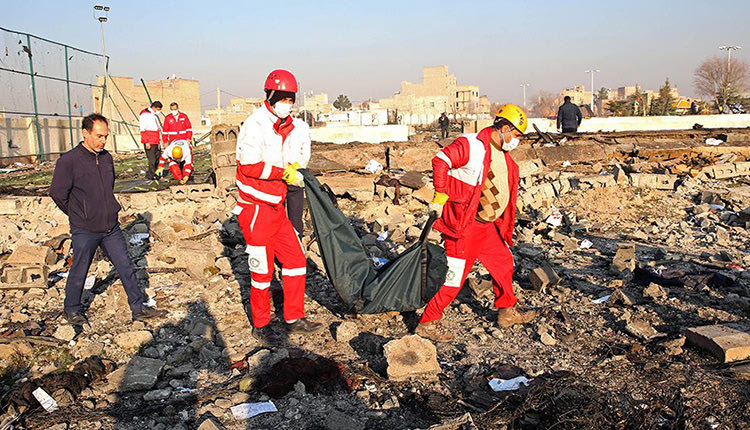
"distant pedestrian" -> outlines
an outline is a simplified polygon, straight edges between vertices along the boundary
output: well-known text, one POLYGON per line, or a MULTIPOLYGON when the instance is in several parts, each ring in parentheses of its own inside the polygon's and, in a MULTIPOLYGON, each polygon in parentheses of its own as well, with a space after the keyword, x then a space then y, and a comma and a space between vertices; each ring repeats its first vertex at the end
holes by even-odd
POLYGON ((580 126, 582 119, 582 114, 579 107, 571 102, 570 96, 564 96, 564 103, 559 107, 557 117, 557 128, 558 132, 562 130, 562 133, 576 133, 579 126, 580 126))
POLYGON ((697 103, 693 100, 691 103, 690 111, 691 115, 697 115, 698 113, 698 107, 697 103))
POLYGON ((81 325, 87 322, 82 307, 81 299, 88 270, 97 249, 101 247, 117 271, 126 293, 133 320, 142 320, 166 315, 165 311, 153 309, 145 305, 146 297, 139 287, 133 264, 129 255, 126 242, 118 221, 118 213, 121 208, 113 193, 115 177, 113 158, 104 148, 109 132, 106 118, 96 113, 83 118, 82 126, 83 141, 73 149, 62 155, 56 163, 49 194, 58 207, 68 216, 71 231, 73 260, 66 282, 64 305, 65 318, 72 324, 81 325))
POLYGON ((447 116, 445 112, 443 112, 438 121, 441 131, 441 139, 447 138, 449 133, 450 120, 447 116))
POLYGON ((160 140, 160 122, 157 114, 162 111, 163 104, 159 101, 154 101, 151 106, 142 110, 139 116, 139 125, 141 138, 141 142, 144 146, 148 162, 146 178, 152 180, 158 179, 155 172, 158 166, 159 159, 161 154, 160 140))

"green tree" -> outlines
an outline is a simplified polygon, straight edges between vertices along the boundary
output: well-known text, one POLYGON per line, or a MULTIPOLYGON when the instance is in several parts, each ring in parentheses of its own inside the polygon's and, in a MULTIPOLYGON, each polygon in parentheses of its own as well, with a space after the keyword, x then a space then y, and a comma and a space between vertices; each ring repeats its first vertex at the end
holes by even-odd
POLYGON ((608 100, 609 96, 609 89, 605 88, 606 87, 601 87, 597 93, 595 99, 595 105, 599 116, 603 115, 605 105, 604 100, 608 100))
POLYGON ((665 83, 660 89, 658 97, 652 102, 649 115, 671 115, 675 113, 675 108, 671 105, 676 101, 672 93, 672 89, 670 85, 669 78, 666 78, 665 83))
POLYGON ((341 110, 347 110, 351 108, 352 104, 349 99, 346 95, 340 94, 337 98, 333 103, 333 105, 336 109, 341 110))

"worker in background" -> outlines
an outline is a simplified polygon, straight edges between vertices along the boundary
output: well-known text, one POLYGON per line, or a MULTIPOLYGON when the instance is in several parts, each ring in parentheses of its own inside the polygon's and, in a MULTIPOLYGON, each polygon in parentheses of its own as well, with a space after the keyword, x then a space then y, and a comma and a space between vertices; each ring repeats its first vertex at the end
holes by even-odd
POLYGON ((165 311, 145 306, 146 297, 139 287, 133 264, 129 255, 126 242, 118 221, 118 213, 121 208, 113 193, 115 178, 113 158, 104 148, 109 133, 107 118, 93 113, 82 120, 83 141, 73 149, 62 155, 56 163, 49 193, 55 204, 69 217, 73 254, 73 261, 66 281, 64 305, 64 316, 71 325, 84 325, 87 321, 82 308, 81 298, 87 273, 95 253, 100 247, 116 269, 126 293, 133 320, 143 320, 166 315, 165 311))
POLYGON ((313 332, 321 329, 321 324, 305 319, 304 305, 306 270, 306 260, 302 246, 284 208, 288 185, 303 186, 302 175, 297 171, 299 159, 286 151, 309 140, 309 129, 306 123, 290 116, 298 87, 296 79, 293 74, 285 70, 274 70, 267 77, 264 88, 266 95, 264 105, 245 120, 239 132, 236 154, 237 162, 236 182, 239 193, 237 204, 233 212, 237 217, 247 245, 246 250, 251 277, 250 303, 253 326, 253 336, 263 344, 275 344, 281 341, 270 325, 270 303, 269 290, 274 271, 274 260, 278 258, 281 268, 284 301, 283 306, 284 329, 289 332, 313 332))
POLYGON ((576 133, 582 121, 582 114, 579 107, 571 102, 571 96, 564 96, 564 103, 559 107, 557 117, 557 128, 558 132, 562 131, 562 133, 576 133))
POLYGON ((447 138, 449 133, 450 120, 447 116, 446 112, 443 112, 439 118, 438 122, 441 130, 441 139, 447 138))
POLYGON ((190 142, 193 136, 191 123, 187 115, 179 111, 179 105, 175 102, 170 103, 170 114, 165 117, 162 133, 163 141, 165 145, 178 140, 184 140, 190 142))
POLYGON ((193 169, 192 158, 192 151, 189 141, 185 140, 177 140, 170 143, 162 152, 155 174, 159 177, 163 176, 164 167, 167 162, 170 170, 175 180, 179 181, 182 185, 188 181, 193 169))
POLYGON ((527 117, 517 105, 506 104, 497 111, 493 125, 482 130, 477 134, 465 134, 437 153, 432 160, 435 194, 429 209, 440 215, 434 226, 443 235, 448 267, 445 283, 426 306, 416 331, 418 335, 437 341, 448 341, 454 338, 440 323, 445 307, 454 300, 477 258, 489 272, 495 297, 494 305, 499 309, 497 324, 506 328, 516 324, 529 322, 536 316, 536 312, 522 312, 517 309, 512 279, 514 262, 510 249, 515 221, 517 194, 519 182, 519 169, 510 154, 527 128, 527 117))
POLYGON ((161 129, 158 114, 162 110, 163 104, 159 101, 153 101, 151 106, 142 110, 139 116, 139 125, 141 138, 141 142, 144 146, 148 162, 146 178, 150 180, 158 179, 155 173, 161 153, 160 141, 161 141, 159 134, 161 129))

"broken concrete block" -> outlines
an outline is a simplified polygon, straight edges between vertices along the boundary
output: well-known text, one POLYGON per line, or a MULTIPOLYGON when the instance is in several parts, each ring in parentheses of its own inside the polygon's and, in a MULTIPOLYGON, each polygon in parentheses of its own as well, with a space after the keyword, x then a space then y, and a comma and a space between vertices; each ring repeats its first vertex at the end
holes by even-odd
POLYGON ((51 247, 40 245, 22 245, 17 247, 15 251, 10 255, 6 261, 6 264, 20 266, 33 265, 37 265, 41 266, 54 264, 56 259, 56 255, 51 247))
POLYGON ((159 205, 158 197, 156 192, 144 192, 140 193, 134 193, 130 194, 130 207, 137 209, 150 209, 158 207, 159 205))
POLYGON ((707 350, 725 363, 742 360, 750 358, 750 332, 746 327, 735 324, 727 323, 729 324, 713 325, 697 327, 687 329, 685 334, 688 341, 698 346, 707 350))
POLYGON ((358 421, 352 417, 339 411, 334 409, 328 415, 325 422, 325 429, 330 430, 365 430, 365 424, 358 421))
POLYGON ((654 283, 650 283, 646 289, 644 289, 643 294, 644 296, 653 298, 654 299, 667 299, 667 290, 659 284, 654 283))
POLYGON ((159 375, 165 364, 164 360, 153 359, 140 356, 134 356, 126 366, 119 389, 122 392, 140 390, 149 390, 155 385, 159 375))
POLYGON ((410 335, 391 341, 384 345, 384 354, 388 363, 387 372, 389 379, 397 381, 402 381, 411 378, 437 379, 437 375, 442 371, 437 360, 436 347, 428 340, 424 339, 417 335, 410 335))
POLYGON ((347 342, 358 335, 359 335, 360 331, 356 323, 352 321, 344 321, 336 327, 335 332, 335 340, 338 342, 347 342))
POLYGON ((557 285, 561 278, 557 275, 552 266, 545 262, 543 265, 532 270, 529 275, 529 279, 536 291, 540 291, 546 288, 551 288, 557 285))
POLYGON ((432 200, 434 195, 434 190, 427 187, 423 187, 413 192, 412 197, 428 205, 432 200))
POLYGON ((613 176, 617 185, 629 185, 629 178, 627 174, 622 165, 618 164, 614 167, 613 176))
POLYGON ((637 263, 635 252, 636 249, 634 244, 618 243, 616 253, 613 259, 611 267, 611 271, 618 274, 627 271, 633 272, 635 270, 637 263))
POLYGON ((153 340, 153 336, 151 332, 144 330, 139 330, 117 334, 114 338, 114 342, 124 350, 135 350, 139 348, 143 345, 153 340))
POLYGON ((625 330, 632 335, 639 339, 647 341, 659 336, 660 334, 653 326, 644 320, 638 319, 633 319, 626 324, 625 330))
POLYGON ((372 176, 350 175, 344 176, 322 176, 318 178, 321 184, 325 184, 329 186, 335 195, 340 196, 348 195, 358 201, 373 201, 375 193, 375 186, 372 176))
POLYGON ((632 173, 630 176, 631 183, 634 187, 667 190, 674 190, 676 181, 677 181, 678 177, 673 175, 659 174, 632 173))
POLYGON ((195 185, 186 185, 172 186, 171 189, 174 200, 183 201, 187 199, 194 201, 198 201, 210 198, 215 195, 213 186, 209 184, 199 184, 195 185))
POLYGON ((163 221, 159 220, 151 224, 151 233, 159 240, 163 242, 170 243, 175 241, 178 237, 176 232, 171 226, 167 224, 163 221))
POLYGON ((0 215, 18 215, 22 208, 21 202, 18 199, 4 198, 0 200, 0 215))
POLYGON ((730 370, 735 377, 737 378, 746 380, 750 380, 750 364, 746 364, 734 367, 730 370))
POLYGON ((613 303, 618 303, 627 306, 632 306, 638 303, 640 301, 636 295, 635 291, 630 290, 626 290, 616 289, 611 295, 608 302, 613 303))
POLYGON ((538 175, 542 173, 544 169, 544 164, 541 159, 533 159, 529 160, 525 160, 517 162, 519 169, 519 178, 525 178, 538 175))
POLYGON ((55 338, 66 341, 69 341, 76 337, 76 333, 74 327, 66 324, 67 325, 60 325, 56 330, 53 335, 55 338))
POLYGON ((198 427, 198 430, 223 430, 226 428, 219 424, 215 421, 215 420, 209 417, 210 418, 206 418, 198 427))
POLYGON ((403 176, 398 179, 400 184, 413 190, 417 190, 425 186, 426 180, 424 173, 416 171, 408 171, 403 176))

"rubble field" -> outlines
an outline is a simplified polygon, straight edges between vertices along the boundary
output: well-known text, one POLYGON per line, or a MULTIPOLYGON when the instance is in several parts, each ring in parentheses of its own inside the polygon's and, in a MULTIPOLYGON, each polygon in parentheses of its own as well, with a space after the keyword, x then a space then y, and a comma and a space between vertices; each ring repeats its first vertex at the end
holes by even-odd
MULTIPOLYGON (((252 337, 249 319, 249 274, 242 236, 232 212, 235 195, 206 182, 142 192, 135 171, 120 170, 118 179, 134 185, 116 196, 122 205, 121 221, 140 282, 153 304, 169 311, 168 317, 148 323, 131 322, 124 290, 105 255, 96 254, 84 294, 89 324, 73 328, 62 316, 65 276, 72 258, 67 219, 44 194, 44 180, 23 182, 23 171, 0 178, 5 194, 0 197, 0 396, 1 429, 383 429, 747 429, 750 422, 750 130, 718 131, 699 130, 676 133, 597 133, 565 138, 531 133, 514 154, 522 172, 514 247, 516 291, 521 307, 537 309, 541 315, 532 323, 507 329, 497 327, 489 274, 478 262, 457 299, 445 310, 444 325, 457 336, 455 341, 437 344, 413 334, 420 311, 359 316, 345 306, 327 279, 308 214, 302 242, 308 256, 307 316, 326 327, 315 335, 286 334, 281 327, 281 284, 273 281, 274 327, 285 340, 280 347, 265 347, 252 337), (704 140, 719 135, 722 144, 710 147, 704 140)), ((437 141, 427 133, 410 142, 387 144, 314 145, 310 168, 329 186, 376 265, 391 259, 419 237, 431 196, 430 157, 451 140, 437 141), (361 169, 373 158, 385 168, 374 174, 361 169)))

